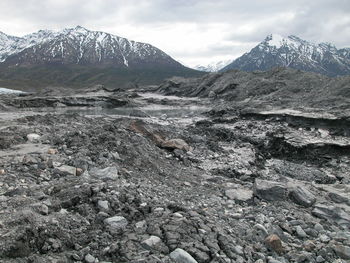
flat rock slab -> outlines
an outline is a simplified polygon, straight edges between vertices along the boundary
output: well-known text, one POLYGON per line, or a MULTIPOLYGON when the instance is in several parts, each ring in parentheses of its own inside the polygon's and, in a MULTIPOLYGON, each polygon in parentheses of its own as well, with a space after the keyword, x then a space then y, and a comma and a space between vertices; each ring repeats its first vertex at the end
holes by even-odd
POLYGON ((253 187, 254 195, 255 195, 260 198, 269 201, 282 201, 287 199, 288 190, 286 185, 283 184, 278 182, 256 179, 253 187))
POLYGON ((316 217, 333 221, 337 222, 340 225, 345 225, 350 226, 350 215, 343 210, 342 208, 334 206, 320 204, 316 204, 314 210, 313 208, 312 214, 316 217))
POLYGON ((253 191, 248 189, 240 188, 236 188, 238 189, 229 189, 225 191, 225 195, 230 199, 235 200, 242 202, 246 202, 252 200, 253 198, 253 191))

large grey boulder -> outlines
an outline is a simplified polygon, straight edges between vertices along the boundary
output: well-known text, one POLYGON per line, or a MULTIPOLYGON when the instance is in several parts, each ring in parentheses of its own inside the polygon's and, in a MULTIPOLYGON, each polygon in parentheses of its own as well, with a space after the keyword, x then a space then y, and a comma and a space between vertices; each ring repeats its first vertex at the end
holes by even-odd
POLYGON ((120 230, 125 228, 128 224, 128 223, 127 219, 121 216, 113 216, 115 217, 111 217, 104 220, 104 223, 108 226, 113 230, 120 230))
POLYGON ((309 191, 305 188, 301 186, 297 186, 293 188, 292 188, 289 194, 289 196, 295 203, 305 207, 309 207, 313 205, 316 201, 316 199, 314 195, 309 191))
POLYGON ((229 189, 225 191, 225 195, 230 199, 237 200, 235 201, 241 202, 245 202, 249 201, 253 199, 253 191, 248 189, 240 188, 236 188, 238 189, 229 189))
POLYGON ((169 256, 173 260, 177 263, 198 263, 191 255, 184 250, 180 248, 178 248, 171 252, 169 256))
POLYGON ((349 260, 350 258, 350 248, 349 246, 339 245, 335 245, 334 248, 333 248, 338 257, 342 258, 343 259, 349 260))
POLYGON ((109 181, 117 179, 119 176, 117 167, 113 166, 112 167, 108 167, 103 169, 96 168, 92 168, 89 172, 89 175, 96 178, 100 179, 104 181, 109 181))
POLYGON ((286 185, 282 184, 282 183, 264 180, 258 179, 256 179, 253 187, 254 195, 262 199, 269 201, 279 201, 286 200, 288 191, 286 185))

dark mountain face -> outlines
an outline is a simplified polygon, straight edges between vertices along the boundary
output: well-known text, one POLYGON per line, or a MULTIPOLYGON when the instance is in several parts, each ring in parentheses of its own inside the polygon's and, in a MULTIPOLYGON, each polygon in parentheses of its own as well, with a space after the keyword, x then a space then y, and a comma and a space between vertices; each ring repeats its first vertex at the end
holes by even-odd
POLYGON ((251 50, 235 60, 230 64, 222 69, 221 71, 225 71, 233 69, 238 69, 246 71, 253 71, 258 70, 265 71, 277 66, 287 67, 324 74, 329 76, 346 75, 350 74, 350 48, 341 49, 337 49, 334 45, 327 43, 314 44, 301 39, 295 36, 291 36, 284 38, 278 35, 268 35, 265 40, 251 50))
POLYGON ((82 27, 78 27, 57 32, 44 30, 19 38, 0 33, 0 76, 3 80, 30 81, 30 75, 36 75, 36 86, 40 81, 55 85, 69 85, 72 78, 76 78, 79 72, 83 72, 86 78, 82 78, 83 82, 89 83, 86 79, 94 78, 102 84, 107 84, 113 79, 113 83, 121 83, 127 81, 136 81, 142 83, 156 83, 164 79, 175 75, 184 76, 199 76, 200 72, 185 67, 157 48, 151 45, 137 42, 102 32, 90 31, 82 27), (62 75, 65 82, 60 81, 56 76, 51 77, 52 83, 47 79, 47 75, 58 75, 62 75), (94 72, 99 74, 96 79, 94 72))

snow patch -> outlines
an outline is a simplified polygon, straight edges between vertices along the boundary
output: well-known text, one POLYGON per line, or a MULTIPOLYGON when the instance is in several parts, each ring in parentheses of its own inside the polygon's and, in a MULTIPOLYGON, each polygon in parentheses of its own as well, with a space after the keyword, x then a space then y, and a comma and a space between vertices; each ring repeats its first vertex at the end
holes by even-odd
POLYGON ((4 88, 0 88, 0 94, 15 94, 24 93, 23 91, 15 90, 4 88))

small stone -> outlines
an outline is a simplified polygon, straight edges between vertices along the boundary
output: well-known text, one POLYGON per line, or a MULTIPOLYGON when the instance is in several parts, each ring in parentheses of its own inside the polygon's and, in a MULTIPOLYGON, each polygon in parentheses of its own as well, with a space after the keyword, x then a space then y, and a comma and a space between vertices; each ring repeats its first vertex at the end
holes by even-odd
POLYGON ((138 230, 139 229, 145 228, 147 224, 145 220, 141 220, 143 221, 140 221, 136 223, 135 222, 135 226, 138 230))
POLYGON ((84 172, 84 170, 80 168, 76 168, 76 174, 77 176, 81 176, 84 172))
POLYGON ((316 262, 319 263, 325 262, 325 259, 321 256, 319 255, 318 257, 317 255, 316 262))
POLYGON ((28 134, 27 136, 27 140, 30 142, 34 143, 35 142, 39 142, 41 137, 40 135, 32 133, 33 134, 28 134))
POLYGON ((81 258, 78 254, 74 253, 71 255, 71 258, 77 261, 80 261, 81 259, 81 258))
POLYGON ((281 239, 275 234, 273 234, 266 237, 265 242, 266 246, 272 250, 280 254, 284 252, 284 248, 283 248, 281 239))
POLYGON ((301 226, 296 226, 296 232, 298 236, 302 238, 306 238, 307 236, 307 235, 304 230, 303 230, 301 226))
POLYGON ((174 214, 173 212, 173 217, 178 218, 183 218, 183 215, 177 212, 175 212, 174 214))
POLYGON ((324 234, 323 234, 319 236, 320 241, 323 243, 327 243, 331 240, 330 237, 324 234))
POLYGON ((42 204, 39 208, 39 212, 43 215, 48 215, 49 211, 48 205, 47 207, 45 204, 42 204))
POLYGON ((58 150, 57 152, 57 149, 50 148, 50 150, 49 148, 47 153, 51 155, 53 155, 57 154, 58 150))
POLYGON ((303 245, 305 250, 309 252, 313 251, 314 250, 316 246, 312 241, 308 240, 303 244, 305 245, 303 245))
POLYGON ((184 250, 180 248, 178 248, 171 252, 169 256, 173 260, 177 263, 198 263, 191 255, 184 250))
POLYGON ((91 254, 87 254, 84 258, 85 262, 88 263, 94 263, 96 259, 91 254))
POLYGON ((233 252, 237 254, 242 256, 243 255, 244 255, 243 247, 239 246, 234 246, 233 248, 233 252))
POLYGON ((5 170, 4 169, 0 169, 0 175, 4 175, 5 174, 5 170))
POLYGON ((105 211, 109 209, 109 203, 110 202, 106 201, 99 200, 97 204, 97 205, 100 210, 104 210, 105 211))
POLYGON ((128 224, 128 223, 127 219, 121 216, 113 216, 115 217, 111 217, 104 220, 104 223, 111 227, 112 229, 117 230, 124 229, 128 224))
POLYGON ((154 213, 162 214, 164 212, 164 208, 160 207, 158 207, 154 209, 154 213))
POLYGON ((334 249, 334 250, 337 255, 338 256, 343 259, 350 259, 350 248, 349 246, 339 245, 335 245, 333 249, 334 249))
POLYGON ((160 243, 161 243, 161 239, 159 237, 155 236, 151 236, 151 237, 145 240, 141 243, 143 247, 147 249, 151 249, 155 247, 160 243))
POLYGON ((316 223, 314 227, 315 230, 319 232, 324 231, 324 230, 323 226, 319 223, 316 223))

